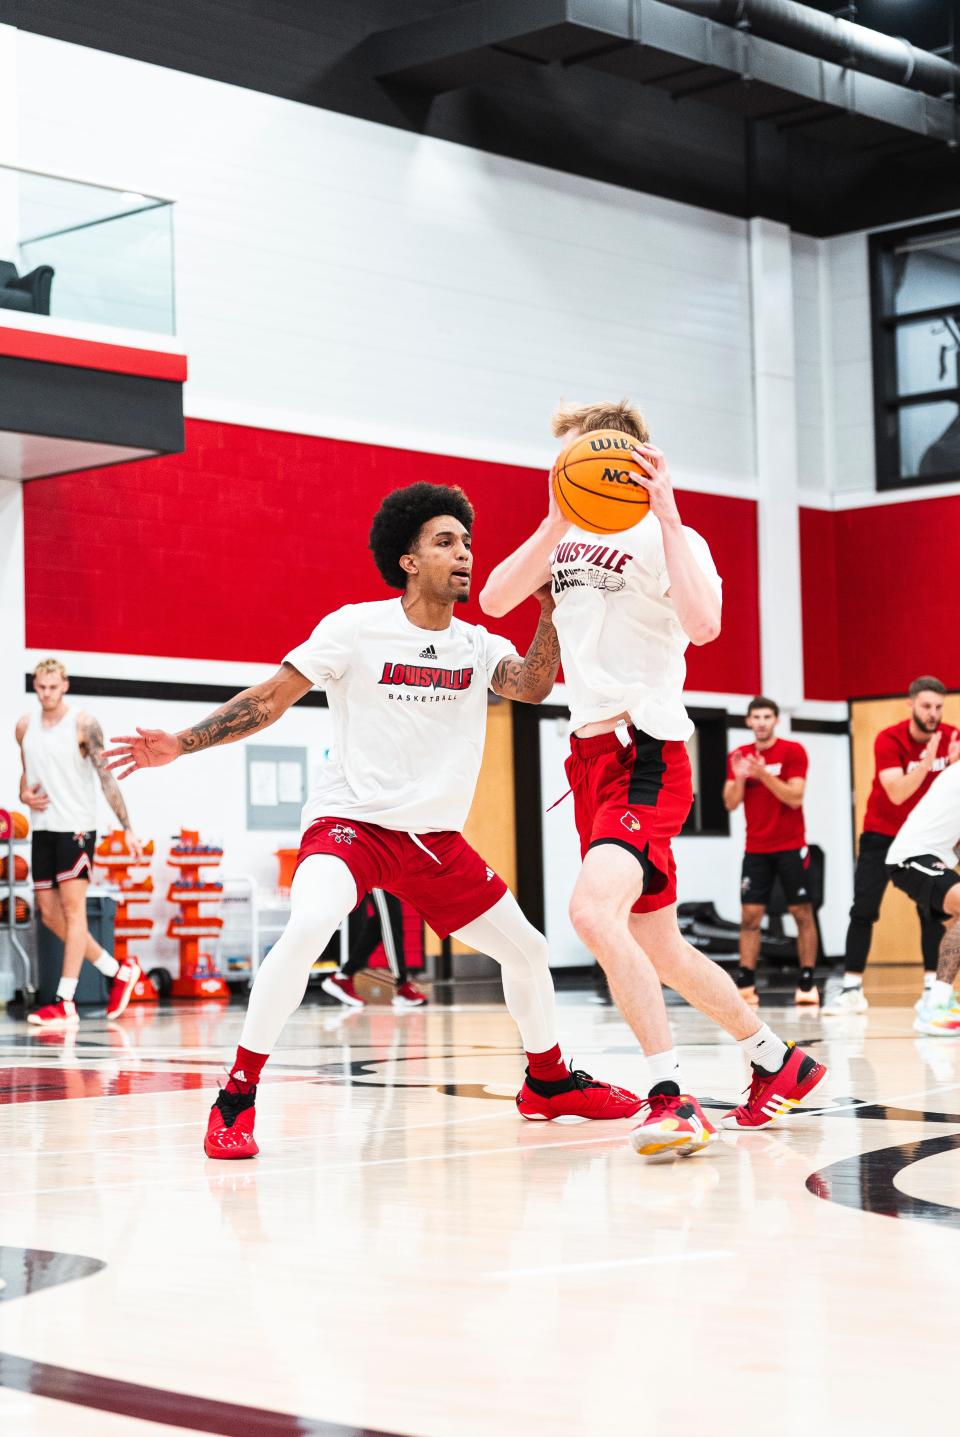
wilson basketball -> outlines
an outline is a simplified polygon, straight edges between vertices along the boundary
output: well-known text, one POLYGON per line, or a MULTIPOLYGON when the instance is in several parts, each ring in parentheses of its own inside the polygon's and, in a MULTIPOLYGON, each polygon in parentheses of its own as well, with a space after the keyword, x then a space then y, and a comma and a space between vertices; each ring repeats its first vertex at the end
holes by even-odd
POLYGON ((640 442, 631 435, 614 430, 590 431, 576 440, 558 457, 552 473, 553 490, 561 511, 570 522, 585 530, 600 534, 616 533, 631 528, 642 520, 649 511, 649 495, 643 483, 643 473, 631 454, 640 442))

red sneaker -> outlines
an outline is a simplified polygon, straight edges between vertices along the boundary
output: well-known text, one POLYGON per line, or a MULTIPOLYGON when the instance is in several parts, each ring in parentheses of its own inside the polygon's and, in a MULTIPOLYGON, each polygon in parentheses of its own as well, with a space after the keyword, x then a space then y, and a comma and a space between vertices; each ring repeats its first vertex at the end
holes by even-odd
POLYGON ((321 989, 347 1006, 361 1008, 365 1005, 365 1001, 357 991, 351 978, 335 973, 326 977, 321 984, 321 989))
POLYGON ((260 1152, 253 1135, 255 1119, 255 1106, 256 1087, 248 1093, 231 1093, 221 1088, 217 1099, 210 1112, 204 1143, 204 1151, 207 1157, 218 1159, 239 1159, 255 1157, 260 1152))
POLYGON ((392 1006, 399 1008, 407 1008, 423 1006, 427 1004, 428 1000, 427 995, 414 983, 409 980, 398 985, 392 1000, 392 1006))
POLYGON ((759 1129, 768 1126, 791 1109, 826 1076, 827 1069, 791 1042, 787 1046, 787 1053, 781 1068, 773 1074, 752 1065, 753 1075, 745 1103, 722 1116, 721 1126, 728 1129, 759 1129))
POLYGON ((643 1122, 630 1133, 630 1145, 639 1156, 650 1158, 681 1156, 691 1156, 705 1149, 719 1137, 718 1133, 706 1117, 696 1099, 689 1095, 654 1094, 648 1097, 642 1105, 646 1110, 643 1122))
POLYGON ((63 1028, 77 1026, 80 1022, 75 1002, 59 1001, 43 1006, 27 1015, 27 1022, 37 1026, 49 1028, 63 1028))
POLYGON ((106 1013, 106 1019, 111 1020, 118 1019, 126 1010, 135 987, 141 976, 141 967, 134 959, 120 967, 112 982, 106 1013))
POLYGON ((579 1069, 571 1071, 568 1078, 557 1082, 547 1082, 532 1078, 527 1070, 523 1086, 515 1101, 521 1116, 530 1121, 561 1121, 608 1120, 631 1117, 639 1110, 642 1100, 635 1094, 594 1078, 579 1069))

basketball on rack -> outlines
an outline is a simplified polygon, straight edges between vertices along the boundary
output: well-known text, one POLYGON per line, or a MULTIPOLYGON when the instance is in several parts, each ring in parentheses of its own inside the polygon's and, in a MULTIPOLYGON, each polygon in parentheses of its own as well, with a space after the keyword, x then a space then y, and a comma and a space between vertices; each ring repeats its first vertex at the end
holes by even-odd
MULTIPOLYGON (((17 854, 14 858, 14 881, 18 882, 22 882, 27 879, 29 871, 26 859, 21 855, 17 854)), ((8 862, 6 856, 0 859, 0 879, 6 880, 8 876, 8 862)))

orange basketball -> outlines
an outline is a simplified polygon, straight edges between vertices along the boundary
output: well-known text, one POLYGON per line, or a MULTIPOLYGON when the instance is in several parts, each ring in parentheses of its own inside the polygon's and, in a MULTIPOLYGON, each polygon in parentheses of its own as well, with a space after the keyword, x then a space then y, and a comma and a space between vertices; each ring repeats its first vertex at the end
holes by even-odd
MULTIPOLYGON (((28 876, 28 865, 25 858, 18 854, 14 858, 14 875, 15 881, 20 882, 25 881, 28 876)), ((8 866, 6 856, 0 859, 0 879, 7 879, 8 866)))
MULTIPOLYGON (((31 918, 31 906, 24 899, 17 897, 15 901, 15 923, 25 923, 31 918)), ((8 919, 9 907, 8 900, 5 898, 0 901, 0 923, 6 923, 8 919)))
POLYGON ((21 813, 17 811, 12 811, 11 816, 13 827, 13 837, 21 839, 27 837, 29 832, 29 826, 27 818, 21 813))
POLYGON ((615 430, 596 430, 579 437, 559 456, 551 476, 555 496, 562 513, 573 524, 585 530, 600 534, 616 533, 631 528, 642 520, 649 511, 649 497, 643 482, 643 472, 632 456, 632 451, 640 443, 634 436, 615 430))

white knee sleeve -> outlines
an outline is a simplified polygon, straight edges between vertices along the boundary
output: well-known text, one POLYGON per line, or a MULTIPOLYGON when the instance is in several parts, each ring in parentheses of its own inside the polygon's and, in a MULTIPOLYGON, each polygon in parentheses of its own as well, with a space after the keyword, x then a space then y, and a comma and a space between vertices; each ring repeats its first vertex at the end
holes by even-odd
POLYGON ((302 1001, 312 966, 344 918, 356 904, 357 894, 355 882, 348 868, 338 857, 321 854, 308 856, 297 869, 291 889, 291 914, 286 928, 261 965, 254 983, 240 1040, 241 1045, 253 1052, 270 1054, 285 1023, 302 1001))
POLYGON ((528 922, 512 894, 506 893, 490 910, 453 935, 476 950, 490 955, 500 964, 506 1005, 520 1031, 525 1050, 529 1052, 543 1052, 553 1047, 557 1040, 556 1032, 554 990, 548 964, 548 946, 545 937, 528 922))

